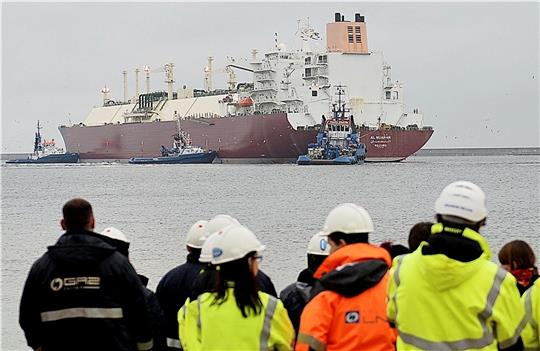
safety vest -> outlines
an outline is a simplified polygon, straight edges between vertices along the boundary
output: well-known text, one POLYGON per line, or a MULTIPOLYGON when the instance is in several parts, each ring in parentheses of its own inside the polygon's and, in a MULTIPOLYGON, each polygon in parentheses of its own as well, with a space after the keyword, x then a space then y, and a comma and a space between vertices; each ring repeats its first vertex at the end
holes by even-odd
POLYGON ((200 350, 233 350, 237 351, 244 350, 254 351, 259 350, 290 350, 294 341, 294 331, 286 311, 281 301, 263 292, 259 292, 259 296, 263 304, 262 311, 259 315, 254 315, 251 311, 247 318, 243 317, 234 297, 233 288, 228 288, 225 299, 223 303, 213 304, 215 293, 205 293, 201 295, 194 301, 188 301, 178 312, 179 329, 180 341, 185 351, 200 350))
MULTIPOLYGON (((398 332, 397 350, 496 350, 500 347, 505 348, 515 344, 526 322, 524 308, 520 300, 514 277, 489 260, 489 249, 485 240, 480 234, 466 227, 460 235, 478 242, 484 251, 480 257, 470 262, 462 262, 449 258, 443 254, 423 255, 422 248, 429 243, 423 242, 420 248, 410 254, 396 257, 390 275, 388 313, 389 319, 395 322, 398 332)), ((432 230, 432 236, 443 230, 442 225, 436 224, 432 230)))
POLYGON ((522 297, 525 307, 526 312, 527 324, 522 333, 522 338, 526 351, 533 350, 540 351, 540 331, 539 327, 540 317, 540 279, 537 279, 532 287, 527 290, 522 297))

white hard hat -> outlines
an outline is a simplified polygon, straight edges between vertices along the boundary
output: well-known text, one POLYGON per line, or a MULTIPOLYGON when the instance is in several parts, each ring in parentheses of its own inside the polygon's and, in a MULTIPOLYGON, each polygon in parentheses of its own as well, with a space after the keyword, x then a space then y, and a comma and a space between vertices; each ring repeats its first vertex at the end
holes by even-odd
POLYGON ((308 245, 307 254, 320 255, 329 255, 329 249, 328 240, 326 235, 324 232, 320 231, 320 232, 316 233, 310 240, 308 245))
POLYGON ((368 212, 362 207, 352 203, 345 203, 339 205, 330 211, 324 223, 323 232, 328 235, 334 232, 341 232, 346 234, 367 233, 373 232, 374 228, 372 220, 368 212))
POLYGON ((485 194, 482 189, 473 183, 468 181, 458 181, 445 186, 435 204, 435 210, 437 214, 455 216, 475 223, 479 222, 487 217, 486 198, 485 194))
POLYGON ((212 264, 216 265, 225 263, 240 259, 247 255, 249 253, 254 251, 259 252, 265 249, 265 246, 261 244, 252 231, 245 227, 239 224, 231 225, 217 232, 215 241, 213 242, 212 255, 212 264))
POLYGON ((220 214, 209 220, 205 227, 205 232, 207 237, 212 234, 230 225, 235 224, 239 224, 238 220, 228 215, 220 214))
POLYGON ((212 252, 214 245, 214 241, 216 240, 217 236, 217 232, 216 232, 207 237, 201 249, 200 257, 199 258, 199 262, 206 263, 210 263, 212 260, 212 252))
POLYGON ((129 241, 123 232, 113 227, 107 227, 100 233, 103 235, 110 238, 128 243, 129 243, 129 241))
POLYGON ((199 220, 192 225, 187 234, 186 243, 187 246, 198 249, 202 247, 207 237, 205 231, 205 227, 208 222, 204 220, 199 220))

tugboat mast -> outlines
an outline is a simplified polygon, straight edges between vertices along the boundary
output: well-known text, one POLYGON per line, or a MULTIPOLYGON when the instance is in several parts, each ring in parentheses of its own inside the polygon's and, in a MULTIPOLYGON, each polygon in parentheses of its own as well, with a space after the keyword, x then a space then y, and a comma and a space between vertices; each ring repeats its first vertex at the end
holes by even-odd
POLYGON ((42 129, 42 126, 41 128, 40 123, 38 119, 37 126, 37 132, 35 133, 34 152, 34 153, 38 153, 39 151, 43 151, 43 148, 41 138, 40 129, 42 129))

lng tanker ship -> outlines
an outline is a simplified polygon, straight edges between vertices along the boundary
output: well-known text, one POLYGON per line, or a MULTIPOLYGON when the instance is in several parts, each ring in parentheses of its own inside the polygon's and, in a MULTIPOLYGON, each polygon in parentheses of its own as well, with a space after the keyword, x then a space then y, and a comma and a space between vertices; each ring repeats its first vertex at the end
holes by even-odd
POLYGON ((303 46, 301 50, 287 50, 284 44, 279 44, 276 36, 274 48, 259 58, 256 49, 251 51, 251 62, 243 66, 231 61, 223 69, 214 70, 212 57, 208 57, 208 63, 204 70, 205 88, 200 90, 184 87, 174 90, 174 64, 169 63, 157 69, 165 73, 167 91, 150 92, 150 68, 145 66, 143 71, 146 75, 146 93, 139 93, 139 69, 135 70, 136 89, 134 97, 128 99, 127 74, 124 70, 124 101, 115 101, 108 98, 109 88, 102 88, 103 105, 92 109, 84 121, 75 125, 59 127, 68 152, 77 152, 83 160, 126 159, 133 157, 151 157, 157 155, 162 145, 169 145, 174 135, 179 134, 178 125, 190 136, 194 145, 217 151, 219 159, 223 162, 294 162, 300 154, 306 154, 308 144, 315 142, 322 119, 330 114, 335 103, 332 93, 338 85, 346 86, 349 106, 360 135, 360 142, 367 146, 366 161, 401 161, 417 151, 428 141, 433 132, 432 128, 423 126, 423 116, 417 108, 407 113, 404 108, 402 83, 391 79, 391 68, 384 60, 382 53, 368 51, 366 23, 363 16, 356 14, 354 21, 347 21, 341 14, 335 13, 335 21, 326 25, 326 50, 311 49, 309 44, 320 39, 319 33, 308 25, 299 26, 299 31, 303 46), (213 75, 218 71, 228 73, 228 87, 224 89, 213 89, 213 75), (253 81, 245 83, 237 83, 235 69, 251 72, 253 81))

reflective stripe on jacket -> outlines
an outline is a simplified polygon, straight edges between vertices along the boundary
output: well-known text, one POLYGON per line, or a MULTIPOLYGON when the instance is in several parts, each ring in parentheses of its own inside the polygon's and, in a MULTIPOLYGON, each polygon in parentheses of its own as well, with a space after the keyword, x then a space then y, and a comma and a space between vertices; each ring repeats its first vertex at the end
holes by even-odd
POLYGON ((310 348, 317 351, 330 350, 394 350, 395 334, 395 329, 389 325, 386 315, 386 289, 388 278, 388 270, 391 262, 389 254, 385 249, 367 244, 362 243, 347 245, 328 256, 315 274, 325 289, 314 297, 307 305, 302 313, 299 332, 296 347, 296 351, 306 351, 310 348), (324 280, 329 277, 338 275, 343 272, 349 272, 326 284, 324 280), (357 288, 364 285, 363 289, 357 288))
POLYGON ((215 293, 205 293, 199 296, 197 300, 187 302, 178 312, 179 329, 180 341, 185 351, 206 350, 291 350, 294 339, 294 330, 281 301, 263 292, 259 292, 259 296, 263 304, 262 311, 259 315, 249 314, 247 318, 243 317, 234 297, 233 288, 229 288, 226 299, 221 304, 213 304, 215 293))
POLYGON ((509 347, 516 343, 524 326, 525 314, 513 276, 488 260, 490 250, 481 235, 469 229, 464 229, 462 237, 479 242, 483 250, 481 256, 469 262, 463 262, 452 259, 443 254, 423 255, 423 247, 429 245, 426 241, 412 254, 396 257, 390 275, 388 314, 389 319, 395 322, 398 332, 397 350, 495 350, 509 347))
POLYGON ((522 333, 522 339, 526 350, 533 350, 540 351, 540 331, 539 327, 540 317, 540 279, 537 279, 532 287, 528 289, 522 297, 525 307, 527 319, 527 324, 522 333))

